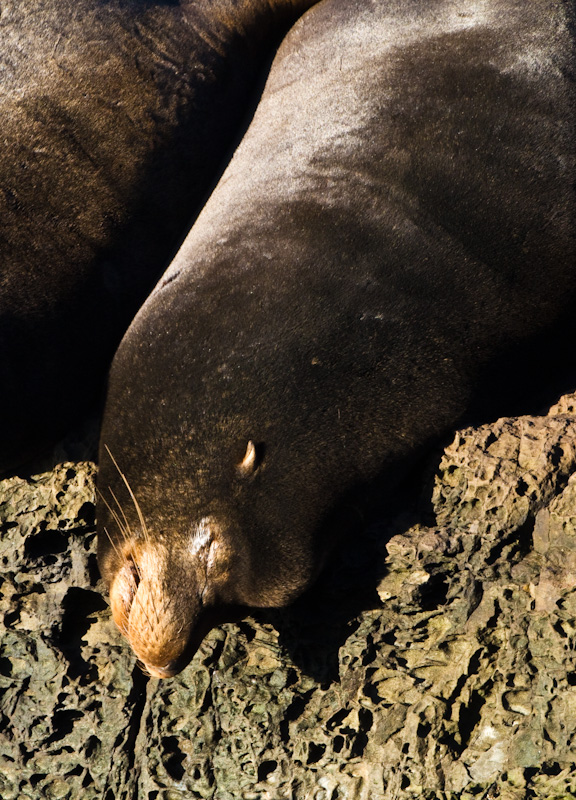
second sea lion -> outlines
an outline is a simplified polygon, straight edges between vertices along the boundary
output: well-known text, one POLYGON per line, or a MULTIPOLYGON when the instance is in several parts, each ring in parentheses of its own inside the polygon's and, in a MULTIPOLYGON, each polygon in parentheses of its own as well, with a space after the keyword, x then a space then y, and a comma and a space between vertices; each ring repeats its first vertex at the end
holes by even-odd
POLYGON ((187 232, 241 127, 262 67, 290 25, 314 0, 65 0, 6 0, 1 7, 0 100, 3 142, 0 163, 0 473, 13 469, 54 443, 101 392, 105 373, 122 334, 187 232))

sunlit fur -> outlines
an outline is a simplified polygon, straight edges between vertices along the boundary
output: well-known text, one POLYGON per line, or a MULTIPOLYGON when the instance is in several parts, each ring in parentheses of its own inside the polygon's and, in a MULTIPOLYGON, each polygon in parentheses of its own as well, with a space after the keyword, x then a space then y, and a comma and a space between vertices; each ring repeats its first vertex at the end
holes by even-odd
POLYGON ((285 605, 309 587, 340 534, 356 539, 370 500, 384 501, 427 446, 459 425, 465 415, 516 412, 558 364, 572 364, 576 323, 574 7, 563 0, 372 0, 324 0, 299 20, 279 49, 249 129, 170 267, 140 310, 117 351, 111 370, 102 435, 128 480, 124 481, 102 446, 98 481, 110 502, 110 486, 126 514, 101 508, 100 525, 107 527, 116 549, 101 532, 99 561, 111 585, 120 571, 115 612, 137 649, 158 671, 177 649, 186 629, 195 646, 208 608, 285 605), (141 634, 159 630, 149 650, 141 634), (128 529, 125 539, 117 531, 118 520, 128 529))

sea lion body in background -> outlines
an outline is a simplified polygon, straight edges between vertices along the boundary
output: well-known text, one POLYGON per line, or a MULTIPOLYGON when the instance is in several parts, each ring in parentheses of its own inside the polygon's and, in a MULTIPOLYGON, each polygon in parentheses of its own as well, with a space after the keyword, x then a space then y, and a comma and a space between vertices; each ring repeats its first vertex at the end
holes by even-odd
POLYGON ((131 325, 113 361, 101 442, 99 532, 99 561, 110 588, 113 617, 150 673, 171 676, 185 665, 217 609, 236 604, 259 607, 287 604, 313 580, 338 526, 349 524, 365 487, 378 477, 389 482, 418 449, 456 424, 480 389, 506 390, 513 357, 554 332, 564 317, 574 317, 576 290, 574 262, 574 6, 561 0, 395 1, 324 0, 299 21, 281 46, 252 124, 223 177, 172 264, 131 325), (491 375, 495 362, 506 368, 491 375))
POLYGON ((242 122, 262 66, 294 19, 315 0, 176 0, 8 0, 2 3, 0 18, 0 109, 3 141, 0 168, 0 473, 15 467, 56 441, 99 392, 115 348, 145 296, 165 269, 199 209, 242 122))

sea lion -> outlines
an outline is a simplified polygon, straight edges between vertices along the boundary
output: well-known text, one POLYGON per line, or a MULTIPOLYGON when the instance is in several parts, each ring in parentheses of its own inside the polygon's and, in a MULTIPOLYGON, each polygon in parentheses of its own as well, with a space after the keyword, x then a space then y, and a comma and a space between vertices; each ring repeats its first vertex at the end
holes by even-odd
POLYGON ((170 261, 189 228, 243 122, 259 72, 292 22, 316 0, 43 0, 5 0, 0 12, 0 67, 3 146, 0 167, 0 473, 12 469, 54 442, 101 389, 113 352, 138 307, 170 261))
POLYGON ((557 0, 482 0, 419 0, 364 3, 359 0, 323 0, 297 23, 279 49, 254 119, 219 184, 167 272, 133 321, 112 363, 101 440, 99 487, 99 564, 109 585, 113 617, 150 675, 167 678, 184 667, 216 613, 234 606, 266 607, 288 604, 313 581, 338 530, 347 527, 373 481, 391 486, 401 468, 427 443, 455 426, 480 390, 507 391, 517 357, 545 337, 557 343, 564 320, 576 318, 573 4, 557 0))

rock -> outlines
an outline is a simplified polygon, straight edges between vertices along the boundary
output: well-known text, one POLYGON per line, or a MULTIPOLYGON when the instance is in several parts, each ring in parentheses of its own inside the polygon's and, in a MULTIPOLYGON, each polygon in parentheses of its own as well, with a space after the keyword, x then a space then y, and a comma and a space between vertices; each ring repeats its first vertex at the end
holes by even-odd
POLYGON ((200 798, 204 800, 362 800, 462 798, 565 798, 575 795, 576 659, 576 397, 563 397, 547 416, 500 420, 492 425, 458 431, 436 469, 433 489, 414 515, 410 486, 387 517, 367 529, 361 541, 349 542, 333 557, 317 587, 290 609, 270 612, 213 630, 188 668, 178 679, 161 682, 142 676, 110 620, 95 561, 93 462, 66 462, 28 478, 16 477, 0 482, 0 588, 3 616, 0 645, 0 794, 1 798, 200 798))

